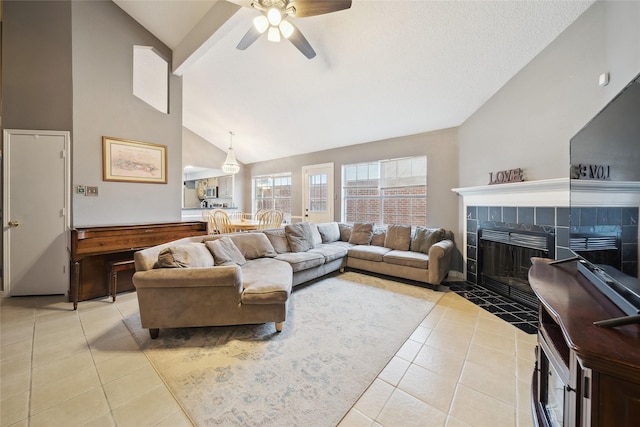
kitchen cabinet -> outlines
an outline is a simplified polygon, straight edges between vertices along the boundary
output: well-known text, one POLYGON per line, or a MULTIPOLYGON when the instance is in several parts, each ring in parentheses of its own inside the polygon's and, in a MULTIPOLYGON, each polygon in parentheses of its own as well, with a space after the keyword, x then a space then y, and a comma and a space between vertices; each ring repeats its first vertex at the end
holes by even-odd
POLYGON ((222 176, 217 178, 218 184, 219 198, 233 198, 233 176, 229 175, 227 176, 222 176))

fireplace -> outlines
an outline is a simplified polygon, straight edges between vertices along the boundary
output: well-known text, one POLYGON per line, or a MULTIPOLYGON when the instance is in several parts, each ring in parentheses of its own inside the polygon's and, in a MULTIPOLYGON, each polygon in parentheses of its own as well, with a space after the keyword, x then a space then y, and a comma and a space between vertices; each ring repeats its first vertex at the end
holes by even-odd
POLYGON ((589 261, 594 264, 603 264, 610 265, 621 271, 623 270, 621 255, 621 226, 608 226, 606 227, 572 227, 572 233, 570 239, 570 248, 575 252, 589 261))
POLYGON ((478 262, 478 284, 490 289, 513 300, 533 308, 537 308, 537 300, 528 283, 528 272, 531 265, 530 259, 534 257, 555 258, 555 235, 553 227, 547 227, 532 225, 512 224, 488 221, 480 224, 478 232, 479 245, 478 262))

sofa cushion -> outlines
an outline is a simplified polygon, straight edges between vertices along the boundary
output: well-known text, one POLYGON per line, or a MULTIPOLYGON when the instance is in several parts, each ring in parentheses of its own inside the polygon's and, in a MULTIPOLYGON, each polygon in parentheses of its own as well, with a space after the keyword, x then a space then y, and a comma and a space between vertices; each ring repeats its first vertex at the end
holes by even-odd
POLYGON ((219 239, 211 241, 207 241, 205 244, 207 248, 213 255, 216 265, 233 264, 244 265, 247 261, 231 239, 225 236, 219 239))
POLYGON ((272 229, 261 231, 266 235, 273 247, 277 254, 290 252, 289 246, 286 234, 284 229, 272 229))
POLYGON ((429 228, 417 226, 416 228, 414 236, 411 242, 410 250, 416 252, 421 252, 427 254, 432 245, 444 239, 446 234, 444 228, 429 228))
POLYGON ((391 249, 378 246, 364 245, 357 245, 352 247, 348 251, 348 256, 365 260, 372 261, 382 262, 385 254, 391 251, 391 249))
POLYGON ((275 259, 278 260, 285 261, 290 264, 293 271, 294 272, 305 270, 325 264, 325 259, 322 254, 315 252, 307 251, 309 252, 294 252, 278 254, 275 259))
POLYGON ((312 237, 312 239, 314 247, 321 245, 323 243, 321 234, 320 233, 316 224, 314 223, 309 223, 311 231, 312 237))
POLYGON ((290 250, 293 252, 305 252, 314 247, 311 227, 308 222, 300 222, 302 223, 290 224, 285 225, 285 232, 289 245, 290 250))
POLYGON ((346 249, 348 249, 356 245, 354 245, 346 241, 342 241, 338 240, 340 241, 333 242, 328 245, 335 246, 337 246, 342 247, 346 249))
POLYGON ((338 224, 339 227, 340 235, 340 241, 348 242, 350 239, 351 233, 353 228, 351 224, 341 223, 338 224))
POLYGON ((290 294, 292 286, 292 268, 288 263, 269 258, 258 258, 247 262, 242 268, 243 292, 241 296, 241 302, 244 304, 268 304, 281 303, 286 301, 290 294))
POLYGON ((322 238, 322 243, 331 243, 340 240, 340 230, 339 226, 337 222, 329 222, 327 223, 323 223, 317 224, 318 230, 322 238))
POLYGON ((157 265, 161 268, 177 268, 200 267, 210 267, 214 266, 214 259, 210 251, 201 243, 193 243, 191 244, 184 244, 167 247, 159 252, 157 265))
POLYGON ((387 228, 384 246, 391 249, 404 251, 408 251, 410 247, 411 239, 411 225, 400 225, 394 224, 387 227, 387 228))
POLYGON ((333 261, 333 260, 345 257, 347 254, 347 248, 340 245, 322 244, 310 250, 309 252, 318 253, 324 256, 326 263, 333 261))
POLYGON ((246 260, 268 257, 275 257, 277 254, 273 246, 265 234, 261 233, 242 233, 229 236, 246 260))
POLYGON ((371 242, 371 245, 378 246, 384 246, 386 235, 386 230, 378 228, 377 227, 374 231, 371 242))
POLYGON ((352 228, 351 235, 348 241, 353 244, 358 245, 369 245, 371 241, 373 234, 373 223, 355 223, 352 228))
POLYGON ((393 250, 384 255, 383 259, 386 263, 399 265, 409 267, 424 269, 428 269, 429 265, 429 256, 420 252, 393 250))

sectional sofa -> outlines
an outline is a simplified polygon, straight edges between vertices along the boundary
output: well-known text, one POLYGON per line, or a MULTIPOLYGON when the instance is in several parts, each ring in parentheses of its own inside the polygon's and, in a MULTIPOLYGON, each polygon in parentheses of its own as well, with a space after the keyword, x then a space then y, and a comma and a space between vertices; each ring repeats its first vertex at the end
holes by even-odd
POLYGON ((265 230, 250 233, 189 237, 138 251, 134 255, 136 270, 133 280, 137 293, 142 326, 149 329, 152 338, 157 338, 160 328, 210 326, 275 322, 277 331, 281 331, 285 320, 292 287, 346 267, 409 279, 438 287, 449 271, 454 245, 451 232, 439 229, 393 225, 383 228, 374 228, 372 224, 347 224, 335 222, 316 224, 304 222, 288 225, 281 229, 265 230))

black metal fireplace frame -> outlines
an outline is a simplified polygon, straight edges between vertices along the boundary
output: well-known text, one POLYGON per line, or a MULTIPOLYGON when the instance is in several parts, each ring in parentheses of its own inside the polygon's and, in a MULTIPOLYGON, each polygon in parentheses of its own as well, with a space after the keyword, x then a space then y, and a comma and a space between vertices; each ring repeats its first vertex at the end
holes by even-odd
POLYGON ((532 308, 537 308, 537 299, 532 291, 523 289, 510 283, 506 283, 484 274, 484 255, 483 241, 486 241, 539 251, 541 255, 551 259, 555 259, 555 228, 535 225, 515 224, 484 221, 478 229, 478 266, 477 283, 506 297, 532 308))

